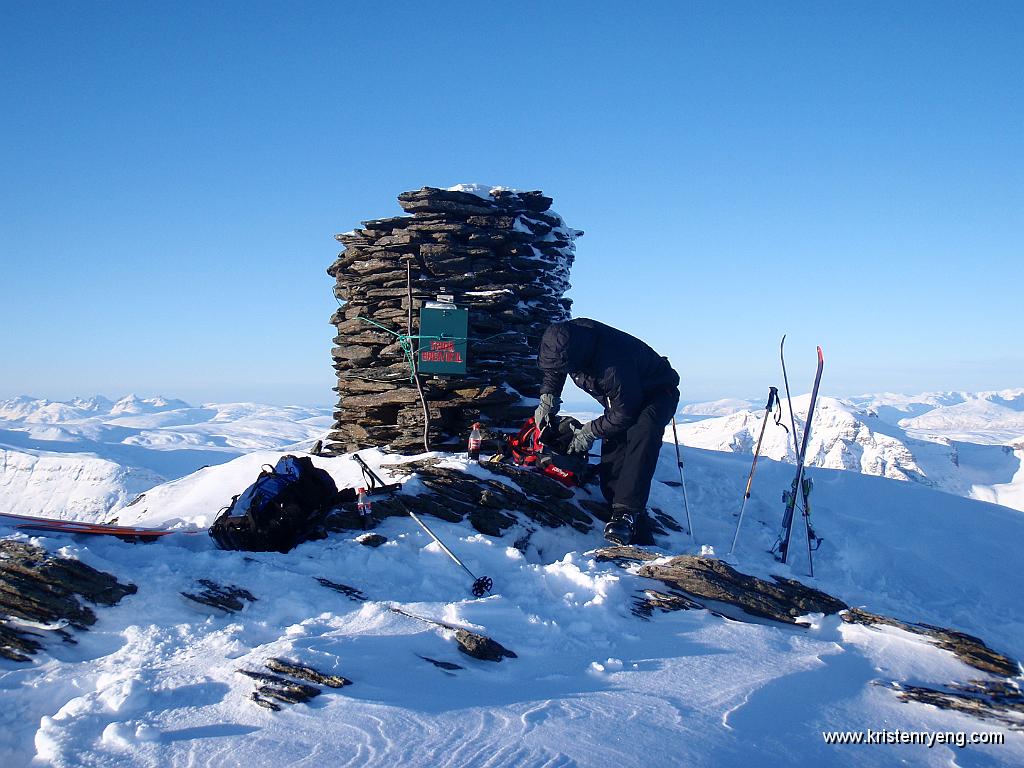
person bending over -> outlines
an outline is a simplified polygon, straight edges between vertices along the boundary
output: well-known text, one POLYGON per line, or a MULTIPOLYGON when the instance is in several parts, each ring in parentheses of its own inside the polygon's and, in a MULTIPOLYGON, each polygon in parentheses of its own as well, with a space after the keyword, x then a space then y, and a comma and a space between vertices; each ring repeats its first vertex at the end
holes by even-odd
POLYGON ((569 453, 587 454, 596 438, 602 440, 599 474, 602 493, 613 509, 611 518, 605 529, 605 538, 622 546, 632 540, 644 515, 665 429, 675 413, 679 398, 679 376, 666 357, 660 355, 644 342, 624 332, 591 319, 579 318, 550 325, 541 338, 537 362, 543 374, 539 404, 534 417, 539 428, 558 411, 566 376, 605 407, 603 415, 575 429, 569 453))

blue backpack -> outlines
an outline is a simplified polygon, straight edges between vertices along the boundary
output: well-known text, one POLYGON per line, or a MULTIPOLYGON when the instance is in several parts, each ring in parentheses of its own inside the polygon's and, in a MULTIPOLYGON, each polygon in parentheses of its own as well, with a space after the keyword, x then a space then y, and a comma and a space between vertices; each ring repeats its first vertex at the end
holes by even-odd
MULTIPOLYGON (((230 505, 219 515, 210 529, 210 535, 221 549, 287 552, 303 541, 324 537, 322 522, 328 511, 339 502, 348 500, 344 493, 340 494, 332 478, 326 471, 314 466, 310 458, 284 455, 273 468, 266 464, 256 481, 242 493, 234 497, 230 505)), ((348 489, 347 493, 354 497, 354 492, 348 489)))

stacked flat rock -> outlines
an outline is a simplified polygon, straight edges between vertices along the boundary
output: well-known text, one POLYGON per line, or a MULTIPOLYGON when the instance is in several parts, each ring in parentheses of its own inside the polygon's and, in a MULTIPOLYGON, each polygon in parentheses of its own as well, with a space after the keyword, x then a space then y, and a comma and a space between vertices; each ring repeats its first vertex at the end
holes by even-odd
POLYGON ((574 257, 574 239, 584 233, 566 227, 561 217, 549 210, 552 200, 541 193, 462 186, 449 189, 427 187, 399 195, 398 202, 408 215, 363 222, 362 228, 336 236, 345 248, 327 272, 336 279, 335 295, 343 304, 330 320, 338 328, 332 353, 339 397, 334 426, 323 452, 328 456, 367 447, 384 447, 407 454, 422 451, 423 412, 407 354, 398 335, 407 331, 407 265, 411 265, 413 322, 412 335, 418 335, 420 307, 442 294, 453 295, 456 306, 470 310, 466 376, 440 377, 420 374, 429 408, 431 448, 463 446, 472 421, 480 421, 490 432, 517 429, 535 406, 541 380, 535 357, 540 338, 547 325, 570 318, 571 300, 564 298, 574 257))

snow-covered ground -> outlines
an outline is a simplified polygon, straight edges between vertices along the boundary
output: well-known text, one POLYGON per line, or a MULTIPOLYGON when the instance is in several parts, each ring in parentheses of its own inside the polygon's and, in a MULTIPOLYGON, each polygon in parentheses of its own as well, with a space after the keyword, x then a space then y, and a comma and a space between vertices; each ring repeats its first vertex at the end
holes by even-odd
MULTIPOLYGON (((932 393, 917 396, 891 395, 868 395, 841 400, 822 395, 818 400, 808 453, 810 466, 841 469, 914 482, 961 496, 986 500, 1024 511, 1024 388, 971 394, 962 392, 932 393)), ((680 440, 687 445, 714 450, 752 454, 763 423, 764 403, 727 400, 687 405, 681 411, 686 423, 679 425, 680 440)), ((792 463, 795 459, 788 405, 783 399, 781 427, 769 422, 762 445, 762 455, 792 463)), ((793 398, 798 430, 802 432, 809 402, 808 394, 793 398)))
POLYGON ((166 481, 180 478, 202 467, 223 463, 249 451, 292 446, 307 447, 326 434, 332 421, 329 408, 282 407, 246 403, 212 404, 194 407, 182 401, 129 395, 115 402, 100 396, 57 402, 24 396, 0 402, 0 504, 4 512, 100 522, 144 491, 166 481))
MULTIPOLYGON (((204 533, 168 537, 150 545, 60 536, 38 542, 137 584, 140 592, 100 611, 98 624, 74 645, 55 645, 31 664, 0 663, 0 759, 7 765, 213 766, 296 765, 635 766, 862 765, 1007 766, 1024 764, 1024 734, 929 706, 899 703, 891 682, 941 683, 985 677, 955 657, 898 629, 876 630, 812 616, 808 628, 731 621, 700 610, 658 615, 644 622, 630 612, 631 598, 642 588, 660 586, 586 554, 603 543, 598 533, 538 529, 520 549, 511 545, 530 530, 516 526, 498 540, 475 533, 468 525, 429 521, 473 572, 494 578, 494 594, 472 600, 467 578, 409 518, 388 518, 378 530, 390 540, 377 549, 360 545, 355 534, 335 534, 286 554, 218 552, 204 533), (287 657, 351 679, 353 685, 273 714, 247 700, 254 684, 234 670, 257 669, 269 657, 287 657), (1002 732, 1007 742, 998 746, 826 745, 821 731, 864 730, 1002 732), (387 610, 391 606, 483 632, 519 654, 496 665, 459 654, 450 634, 387 610), (237 615, 207 611, 181 597, 201 577, 246 588, 259 598, 237 615), (369 599, 358 603, 319 585, 316 576, 359 588, 369 599), (460 665, 462 669, 441 670, 422 657, 460 665)), ((1024 657, 1024 574, 1017 566, 1024 516, 1001 507, 853 471, 814 470, 815 525, 825 542, 817 553, 815 586, 874 611, 969 631, 1016 658, 1024 657)), ((121 523, 200 529, 279 452, 256 451, 158 487, 121 513, 121 523)), ((748 465, 746 456, 687 448, 687 484, 696 541, 679 532, 659 542, 665 554, 692 552, 701 544, 728 550, 748 465)), ((773 573, 806 579, 803 556, 785 568, 768 555, 781 515, 779 493, 791 480, 791 466, 767 458, 759 470, 736 555, 740 570, 764 576, 773 573)), ((359 469, 349 457, 313 459, 345 487, 360 481, 359 469)), ((650 503, 683 520, 681 491, 656 481, 650 503)), ((678 478, 672 445, 664 446, 656 479, 678 478)), ((381 454, 365 450, 370 465, 380 466, 381 454)))

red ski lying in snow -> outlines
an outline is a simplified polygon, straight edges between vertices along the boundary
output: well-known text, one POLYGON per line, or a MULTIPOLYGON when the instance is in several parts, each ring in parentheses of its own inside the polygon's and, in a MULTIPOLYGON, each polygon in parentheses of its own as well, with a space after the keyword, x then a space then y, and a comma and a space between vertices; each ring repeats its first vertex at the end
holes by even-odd
POLYGON ((125 539, 151 541, 163 536, 187 531, 181 531, 123 526, 40 517, 0 513, 0 525, 6 525, 21 531, 32 531, 42 533, 67 533, 114 536, 125 539))

